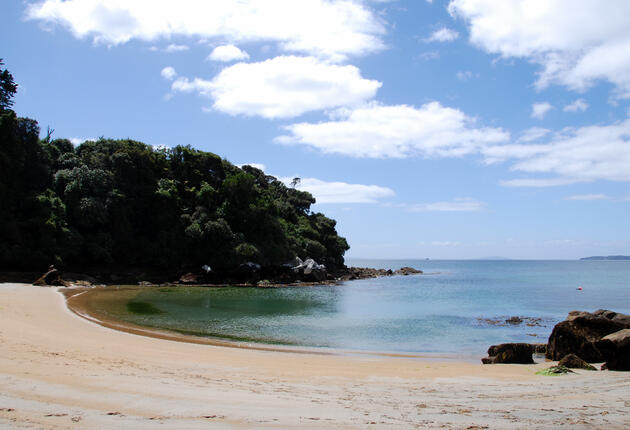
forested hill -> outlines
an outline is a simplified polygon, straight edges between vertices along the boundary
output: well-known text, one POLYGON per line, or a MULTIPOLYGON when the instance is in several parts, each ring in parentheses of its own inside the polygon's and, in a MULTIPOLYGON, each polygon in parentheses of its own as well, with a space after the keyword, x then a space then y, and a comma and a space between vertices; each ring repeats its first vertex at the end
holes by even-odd
POLYGON ((118 270, 133 267, 164 269, 179 269, 208 265, 215 270, 229 270, 245 262, 253 262, 265 266, 279 265, 296 256, 313 258, 331 268, 342 266, 344 253, 349 247, 345 239, 337 234, 334 220, 309 210, 315 200, 311 194, 285 186, 282 182, 258 169, 248 166, 240 168, 214 154, 186 146, 158 149, 137 141, 103 139, 86 142, 75 148, 68 139, 39 138, 40 130, 36 120, 18 117, 11 107, 11 98, 17 89, 6 69, 2 77, 2 102, 0 106, 0 270, 43 270, 51 264, 74 270, 93 268, 118 270))

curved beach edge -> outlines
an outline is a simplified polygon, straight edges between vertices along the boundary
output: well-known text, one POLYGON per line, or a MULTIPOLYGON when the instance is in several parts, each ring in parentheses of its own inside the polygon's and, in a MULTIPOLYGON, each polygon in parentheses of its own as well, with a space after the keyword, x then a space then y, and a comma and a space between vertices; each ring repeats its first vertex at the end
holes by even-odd
POLYGON ((104 327, 122 332, 165 340, 204 345, 265 351, 303 354, 349 356, 366 356, 415 359, 439 362, 456 362, 477 363, 480 359, 475 356, 467 356, 452 354, 392 352, 354 350, 273 344, 253 341, 249 342, 219 338, 190 335, 168 330, 142 326, 124 321, 113 319, 105 315, 96 313, 88 305, 89 294, 96 292, 100 287, 80 288, 59 288, 58 290, 65 298, 66 307, 68 311, 86 320, 104 327))
POLYGON ((440 427, 465 428, 473 425, 497 428, 552 427, 572 421, 584 427, 624 428, 627 418, 623 402, 630 387, 630 375, 618 372, 579 372, 574 375, 553 378, 534 375, 546 365, 507 365, 483 366, 479 364, 424 361, 406 358, 303 354, 168 341, 107 328, 80 317, 66 307, 65 298, 54 289, 18 284, 0 284, 0 427, 5 428, 155 428, 206 428, 209 424, 218 429, 247 428, 340 428, 359 429, 373 422, 380 428, 440 427))

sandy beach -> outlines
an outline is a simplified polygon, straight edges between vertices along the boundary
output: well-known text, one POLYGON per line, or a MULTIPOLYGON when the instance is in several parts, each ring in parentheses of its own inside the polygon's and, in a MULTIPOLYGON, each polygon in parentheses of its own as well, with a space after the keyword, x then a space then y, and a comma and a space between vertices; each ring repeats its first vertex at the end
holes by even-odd
POLYGON ((474 429, 479 428, 525 428, 620 429, 630 427, 630 373, 577 371, 573 376, 549 377, 535 375, 536 371, 551 364, 484 366, 480 364, 431 361, 405 358, 308 354, 247 349, 179 342, 117 331, 86 320, 68 310, 63 295, 55 289, 18 284, 0 284, 0 428, 139 428, 291 429, 436 428, 474 429))

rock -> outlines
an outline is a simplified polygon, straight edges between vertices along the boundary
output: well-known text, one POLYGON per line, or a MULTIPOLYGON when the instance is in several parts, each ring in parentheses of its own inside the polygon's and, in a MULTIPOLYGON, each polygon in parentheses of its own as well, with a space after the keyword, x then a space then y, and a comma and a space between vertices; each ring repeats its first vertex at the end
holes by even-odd
POLYGON ((252 273, 259 272, 261 269, 261 265, 250 261, 242 264, 239 267, 239 271, 245 273, 252 273))
POLYGON ((608 340, 616 344, 617 348, 624 348, 630 346, 630 329, 623 329, 616 332, 606 336, 601 340, 608 340))
MULTIPOLYGON (((630 323, 626 323, 629 316, 615 313, 613 317, 610 311, 600 310, 598 314, 579 311, 571 311, 566 320, 559 323, 555 326, 549 338, 547 347, 546 358, 553 360, 560 360, 566 355, 573 353, 587 362, 603 362, 605 358, 596 343, 606 336, 625 328, 630 328, 630 323)), ((606 347, 606 342, 602 345, 606 347)))
POLYGON ((547 344, 543 343, 533 343, 535 344, 531 344, 535 354, 546 354, 547 344))
POLYGON ((303 265, 303 261, 297 256, 296 257, 289 261, 283 264, 283 266, 291 268, 294 268, 299 267, 303 265))
POLYGON ((602 365, 602 370, 619 370, 626 371, 630 370, 630 329, 623 329, 606 336, 596 343, 596 347, 600 350, 606 362, 602 365))
POLYGON ((34 282, 33 281, 33 285, 40 286, 68 286, 68 283, 62 279, 62 273, 56 269, 52 265, 48 271, 34 282))
POLYGON ((558 366, 553 366, 549 368, 541 370, 535 373, 538 375, 549 376, 557 376, 570 373, 575 373, 568 368, 564 366, 556 365, 558 366))
POLYGON ((563 366, 567 368, 575 369, 596 370, 596 368, 591 365, 574 354, 568 354, 559 361, 558 366, 563 366))
POLYGON ((482 363, 487 364, 507 363, 528 364, 533 364, 534 362, 532 356, 534 349, 531 344, 523 343, 507 343, 505 344, 495 345, 491 346, 488 350, 489 357, 486 359, 482 359, 482 363))
POLYGON ((523 319, 517 316, 513 316, 508 319, 505 320, 506 323, 512 325, 518 325, 522 323, 523 321, 523 319))
POLYGON ((394 274, 399 275, 407 276, 413 274, 420 274, 424 273, 420 270, 410 267, 402 267, 394 272, 394 274))
POLYGON ((191 272, 190 272, 183 275, 179 278, 179 282, 185 284, 195 284, 199 282, 199 277, 198 275, 191 272))
MULTIPOLYGON (((147 281, 139 281, 138 284, 140 286, 149 286, 154 285, 151 282, 147 281)), ((183 276, 182 277, 183 279, 183 276)))

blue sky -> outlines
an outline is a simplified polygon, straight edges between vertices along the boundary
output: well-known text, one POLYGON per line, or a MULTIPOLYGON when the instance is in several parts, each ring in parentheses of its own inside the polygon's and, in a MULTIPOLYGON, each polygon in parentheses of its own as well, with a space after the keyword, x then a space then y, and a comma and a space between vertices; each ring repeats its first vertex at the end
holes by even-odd
POLYGON ((69 0, 7 1, 0 6, 4 24, 0 29, 0 55, 20 86, 14 110, 54 129, 54 135, 79 141, 101 137, 132 138, 155 146, 185 144, 216 153, 234 163, 263 165, 266 173, 283 178, 302 177, 301 188, 312 192, 318 201, 314 208, 338 220, 338 230, 352 245, 347 257, 392 258, 475 258, 486 257, 573 259, 589 255, 630 254, 629 214, 630 204, 630 7, 629 1, 407 0, 294 0, 210 2, 200 0, 160 1, 69 0))

